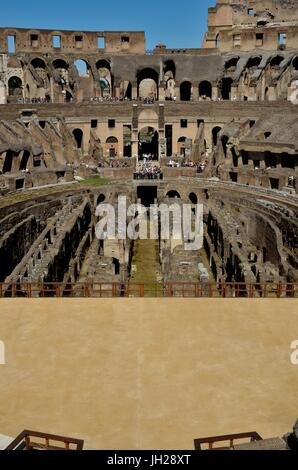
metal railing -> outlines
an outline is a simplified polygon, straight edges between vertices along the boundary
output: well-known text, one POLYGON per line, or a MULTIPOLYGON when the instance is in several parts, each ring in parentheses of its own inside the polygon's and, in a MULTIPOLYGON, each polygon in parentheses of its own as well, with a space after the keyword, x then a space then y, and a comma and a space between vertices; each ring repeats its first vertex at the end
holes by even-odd
POLYGON ((198 439, 195 439, 194 442, 195 450, 225 450, 234 449, 235 441, 237 440, 253 442, 262 440, 261 436, 256 432, 246 432, 248 433, 243 433, 227 435, 210 437, 198 439), (223 443, 225 442, 228 444, 225 446, 220 446, 222 447, 215 446, 219 443, 223 443), (204 445, 207 445, 207 449, 203 448, 204 445))
POLYGON ((220 282, 216 283, 185 282, 175 281, 160 283, 144 283, 128 282, 124 283, 116 282, 91 282, 65 283, 55 282, 33 283, 0 283, 0 298, 11 298, 22 297, 27 298, 46 297, 101 298, 115 298, 132 297, 141 298, 145 297, 152 298, 171 298, 175 297, 186 298, 298 298, 298 283, 239 283, 235 282, 227 283, 220 282))
POLYGON ((84 445, 84 441, 79 439, 72 438, 27 430, 25 430, 4 450, 50 450, 54 451, 61 450, 82 450, 84 445), (64 443, 62 448, 60 443, 64 443), (36 438, 33 442, 32 438, 36 438), (53 445, 53 441, 56 445, 53 445))

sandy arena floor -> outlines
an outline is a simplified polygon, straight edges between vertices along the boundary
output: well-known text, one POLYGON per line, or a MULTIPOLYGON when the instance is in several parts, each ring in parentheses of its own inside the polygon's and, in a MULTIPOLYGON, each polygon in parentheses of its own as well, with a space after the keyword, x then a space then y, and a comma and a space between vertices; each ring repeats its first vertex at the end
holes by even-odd
POLYGON ((0 435, 15 436, 25 428, 86 439, 84 447, 94 449, 193 449, 193 438, 237 432, 257 431, 264 437, 280 436, 290 430, 298 415, 297 397, 298 383, 298 367, 290 364, 291 342, 298 338, 298 300, 221 300, 152 299, 18 300, 0 300, 0 339, 6 343, 6 365, 0 365, 0 435))

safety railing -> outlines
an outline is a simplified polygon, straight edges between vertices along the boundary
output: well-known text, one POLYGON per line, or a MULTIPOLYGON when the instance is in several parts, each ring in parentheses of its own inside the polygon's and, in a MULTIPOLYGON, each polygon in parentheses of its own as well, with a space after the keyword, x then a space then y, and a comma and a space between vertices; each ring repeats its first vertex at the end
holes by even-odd
POLYGON ((61 450, 82 450, 84 445, 84 441, 79 439, 72 438, 44 433, 33 431, 25 430, 4 450, 50 450, 54 451, 61 450))
POLYGON ((242 444, 244 441, 249 442, 259 441, 262 440, 261 436, 256 432, 246 432, 248 433, 243 433, 227 435, 210 437, 198 439, 195 439, 194 442, 195 450, 226 450, 233 449, 235 445, 235 441, 241 441, 242 444), (221 445, 226 442, 226 445, 221 445), (220 446, 218 445, 220 442, 220 446))
POLYGON ((128 282, 124 283, 116 282, 90 282, 79 283, 61 283, 57 282, 31 283, 0 283, 0 297, 22 297, 26 298, 45 297, 71 297, 86 298, 91 297, 96 298, 135 297, 140 298, 144 297, 161 298, 159 297, 170 298, 176 297, 183 298, 298 298, 298 283, 225 283, 221 282, 217 283, 206 283, 173 281, 161 283, 144 283, 128 282))

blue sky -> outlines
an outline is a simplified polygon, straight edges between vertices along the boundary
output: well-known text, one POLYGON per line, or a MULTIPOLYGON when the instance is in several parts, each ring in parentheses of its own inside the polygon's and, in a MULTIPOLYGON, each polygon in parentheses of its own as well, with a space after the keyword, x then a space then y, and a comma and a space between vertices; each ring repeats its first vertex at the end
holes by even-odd
POLYGON ((79 2, 67 0, 52 0, 48 1, 36 0, 16 0, 3 2, 0 14, 0 26, 10 26, 30 28, 89 30, 107 31, 112 30, 142 30, 146 31, 147 49, 153 49, 158 42, 164 42, 168 47, 175 48, 200 47, 203 36, 207 28, 207 11, 209 6, 213 6, 217 2, 213 0, 173 0, 169 1, 157 0, 144 1, 140 0, 116 0, 112 1, 94 0, 87 0, 79 2))

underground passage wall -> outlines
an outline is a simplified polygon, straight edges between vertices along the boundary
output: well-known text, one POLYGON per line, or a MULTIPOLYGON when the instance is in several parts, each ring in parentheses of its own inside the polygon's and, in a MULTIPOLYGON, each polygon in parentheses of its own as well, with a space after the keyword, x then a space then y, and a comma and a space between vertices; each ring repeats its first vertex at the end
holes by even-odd
POLYGON ((263 438, 281 436, 292 429, 297 413, 298 367, 291 363, 291 343, 298 338, 297 301, 288 299, 240 300, 205 299, 120 299, 98 300, 46 299, 40 300, 0 299, 0 340, 5 343, 6 365, 0 366, 0 430, 6 436, 15 436, 26 428, 85 439, 86 449, 193 449, 193 438, 241 432, 257 431, 263 438))

